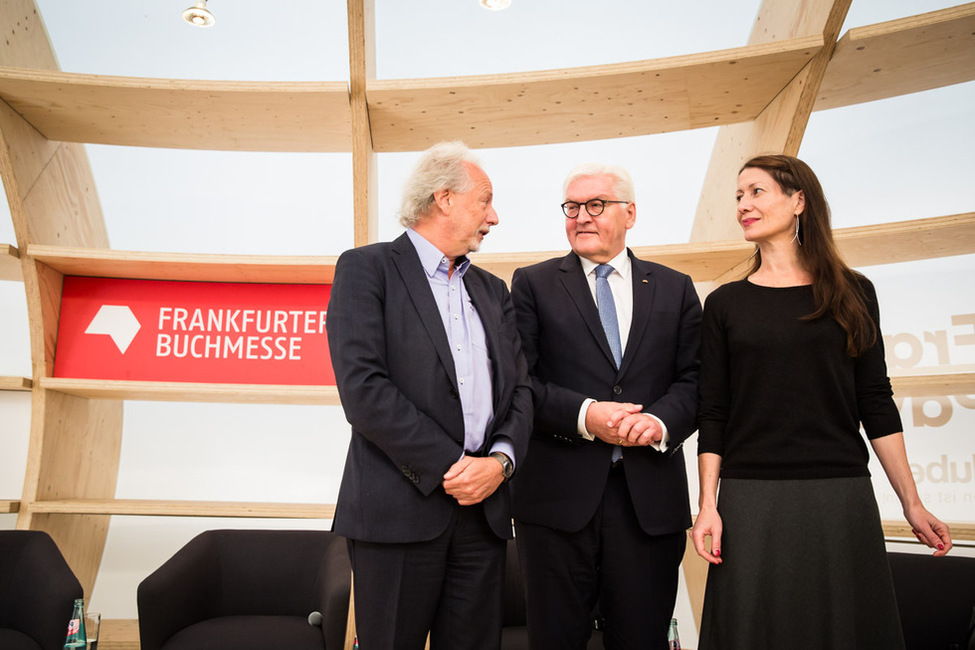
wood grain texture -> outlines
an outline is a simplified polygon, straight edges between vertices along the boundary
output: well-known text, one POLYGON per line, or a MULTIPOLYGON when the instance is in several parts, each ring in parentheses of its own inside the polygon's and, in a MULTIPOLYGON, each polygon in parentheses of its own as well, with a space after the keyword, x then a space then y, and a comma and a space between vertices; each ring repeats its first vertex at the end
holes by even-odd
POLYGON ((381 80, 369 83, 367 92, 374 149, 379 152, 423 149, 443 139, 461 139, 473 148, 530 145, 593 140, 651 134, 740 122, 753 119, 822 47, 822 38, 811 37, 692 55, 609 65, 512 74, 405 80, 381 80))
POLYGON ((181 382, 157 382, 71 379, 50 377, 40 379, 40 386, 49 391, 93 399, 131 399, 155 401, 312 405, 340 405, 337 388, 333 386, 308 386, 241 384, 212 384, 181 382))
POLYGON ((286 256, 216 255, 185 253, 159 253, 49 246, 33 246, 28 249, 32 259, 39 261, 65 275, 142 279, 218 282, 324 284, 332 283, 337 256, 286 256))
POLYGON ((890 378, 895 398, 914 397, 935 397, 955 395, 975 395, 975 372, 950 372, 939 374, 913 375, 895 375, 890 378))
POLYGON ((957 84, 975 79, 975 2, 884 23, 850 29, 838 42, 817 96, 815 110, 829 109, 957 84))
POLYGON ((346 82, 253 82, 180 80, 106 76, 11 68, 0 69, 0 97, 26 119, 47 139, 69 142, 194 149, 252 151, 306 151, 347 152, 351 150, 348 88, 346 82))
POLYGON ((374 242, 378 239, 378 161, 374 151, 367 99, 367 84, 375 78, 375 13, 374 0, 348 0, 348 20, 350 71, 350 97, 353 174, 353 217, 354 245, 359 246, 374 242))
POLYGON ((62 515, 116 515, 139 516, 205 517, 300 519, 330 519, 334 516, 335 504, 249 502, 112 499, 50 499, 31 503, 31 510, 36 513, 54 513, 62 515))
POLYGON ((20 504, 20 500, 0 500, 0 513, 15 513, 19 511, 20 504))
POLYGON ((13 391, 23 391, 28 392, 31 390, 33 382, 30 378, 9 376, 0 376, 0 390, 13 391))
POLYGON ((6 244, 0 244, 0 281, 23 281, 23 277, 19 252, 16 247, 6 244))

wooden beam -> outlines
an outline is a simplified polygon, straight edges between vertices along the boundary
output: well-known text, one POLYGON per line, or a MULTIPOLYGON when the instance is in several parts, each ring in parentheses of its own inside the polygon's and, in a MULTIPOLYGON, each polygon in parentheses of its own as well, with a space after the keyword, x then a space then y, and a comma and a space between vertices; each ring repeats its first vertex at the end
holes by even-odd
POLYGON ((92 75, 0 67, 0 97, 48 139, 69 142, 193 149, 250 151, 341 152, 351 150, 351 125, 348 89, 344 82, 249 82, 176 80, 92 75))
POLYGON ((828 66, 815 103, 815 110, 828 109, 942 87, 975 80, 975 2, 884 23, 850 29, 840 40, 828 66))
POLYGON ((65 275, 97 277, 215 282, 327 284, 332 282, 337 256, 275 256, 137 252, 106 249, 92 249, 50 246, 32 246, 28 248, 31 258, 65 275))
MULTIPOLYGON (((911 526, 907 522, 901 521, 892 521, 884 520, 882 524, 885 538, 904 538, 909 541, 919 544, 911 531, 911 526)), ((946 522, 951 532, 952 541, 965 541, 970 542, 975 541, 975 524, 968 522, 946 522)))
POLYGON ((8 244, 0 244, 0 281, 23 281, 23 276, 20 258, 17 248, 8 244))
POLYGON ((201 383, 95 380, 46 377, 40 379, 40 385, 47 390, 68 395, 93 399, 129 399, 149 401, 167 401, 190 402, 312 405, 340 405, 336 386, 308 386, 241 384, 215 384, 201 383))
POLYGON ((16 500, 0 500, 0 513, 8 514, 11 513, 15 513, 19 511, 20 501, 16 500))
MULTIPOLYGON (((198 281, 320 284, 332 282, 336 256, 268 256, 155 253, 49 246, 31 246, 28 250, 30 257, 61 274, 83 276, 198 281)), ((975 213, 962 214, 835 230, 834 237, 848 264, 855 267, 975 253, 975 213)), ((697 282, 711 282, 733 278, 754 250, 754 246, 741 239, 727 241, 632 247, 637 255, 670 266, 690 275, 697 282)), ((565 250, 516 253, 479 253, 472 258, 476 264, 509 281, 515 269, 566 254, 565 250)))
POLYGON ((139 516, 208 517, 301 519, 331 519, 335 510, 334 504, 209 501, 143 500, 119 499, 61 499, 37 501, 30 504, 32 512, 68 515, 116 515, 139 516))
POLYGON ((975 212, 955 215, 897 222, 835 230, 834 238, 847 263, 853 267, 931 259, 975 253, 975 212))
POLYGON ((975 372, 953 372, 953 373, 919 375, 895 375, 890 378, 894 393, 896 398, 912 397, 924 397, 958 395, 975 395, 975 372))
POLYGON ((573 142, 651 134, 734 123, 753 119, 822 48, 822 38, 810 37, 706 53, 627 63, 524 73, 449 78, 371 81, 367 87, 374 148, 379 152, 423 149, 443 139, 460 139, 474 148, 573 142))
POLYGON ((0 390, 11 391, 30 391, 33 383, 31 378, 7 376, 0 376, 0 390))
POLYGON ((366 91, 368 83, 375 79, 375 13, 374 0, 348 0, 350 67, 350 94, 353 172, 354 245, 359 246, 378 240, 378 165, 373 145, 366 91))
POLYGON ((734 190, 738 170, 745 161, 756 154, 773 152, 796 155, 820 86, 851 0, 803 0, 793 3, 785 3, 778 0, 763 0, 749 43, 753 44, 812 35, 820 36, 824 45, 803 70, 782 87, 781 91, 752 122, 724 127, 719 130, 706 175, 691 234, 691 241, 716 241, 738 236, 737 226, 731 216, 735 214, 734 190))

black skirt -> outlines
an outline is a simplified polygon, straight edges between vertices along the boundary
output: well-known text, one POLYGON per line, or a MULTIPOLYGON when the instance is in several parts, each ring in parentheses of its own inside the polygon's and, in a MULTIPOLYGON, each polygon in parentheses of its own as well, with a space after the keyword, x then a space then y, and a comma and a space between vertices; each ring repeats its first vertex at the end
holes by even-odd
POLYGON ((805 480, 765 480, 721 479, 718 508, 723 524, 721 552, 723 563, 709 566, 699 650, 759 649, 822 650, 900 650, 904 646, 877 505, 869 477, 805 480))

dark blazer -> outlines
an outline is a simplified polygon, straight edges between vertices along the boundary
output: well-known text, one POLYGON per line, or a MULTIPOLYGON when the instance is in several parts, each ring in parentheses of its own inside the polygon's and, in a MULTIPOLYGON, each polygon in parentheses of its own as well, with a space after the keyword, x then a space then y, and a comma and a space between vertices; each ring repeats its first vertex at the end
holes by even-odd
MULTIPOLYGON (((457 502, 442 489, 443 475, 463 454, 464 425, 453 360, 436 302, 414 246, 405 233, 392 242, 375 244, 346 251, 338 260, 328 308, 327 329, 331 358, 344 411, 353 429, 333 525, 334 531, 349 538, 371 542, 410 542, 431 540, 445 530, 457 502)), ((471 266, 463 277, 465 285, 485 329, 492 366, 494 419, 486 436, 485 451, 500 437, 512 442, 518 464, 526 452, 532 414, 530 386, 518 336, 512 302, 504 282, 484 270, 471 266)), ((501 538, 512 537, 508 482, 483 502, 490 528, 501 538)))
POLYGON ((696 429, 699 337, 702 309, 690 277, 663 266, 638 259, 629 251, 632 266, 633 316, 621 367, 617 370, 578 256, 574 253, 514 271, 512 288, 519 328, 535 394, 534 429, 527 457, 518 472, 515 487, 515 519, 567 531, 580 530, 593 516, 601 498, 611 465, 612 446, 597 439, 589 442, 577 433, 577 417, 585 398, 643 404, 643 410, 659 417, 668 427, 670 442, 666 454, 649 448, 624 448, 623 453, 626 480, 641 528, 648 534, 666 534, 686 529, 691 523, 685 465, 681 445, 696 429))

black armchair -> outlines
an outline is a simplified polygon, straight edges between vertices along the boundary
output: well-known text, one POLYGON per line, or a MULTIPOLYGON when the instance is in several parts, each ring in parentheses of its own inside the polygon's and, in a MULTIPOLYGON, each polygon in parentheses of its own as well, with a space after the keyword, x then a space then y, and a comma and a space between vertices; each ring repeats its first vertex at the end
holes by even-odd
POLYGON ((47 533, 39 531, 9 530, 0 532, 0 648, 7 650, 62 650, 65 641, 68 622, 71 616, 75 599, 84 597, 82 586, 64 559, 59 549, 47 533))
POLYGON ((213 530, 199 534, 139 585, 137 594, 141 650, 217 650, 224 648, 238 650, 286 648, 296 650, 338 650, 344 647, 351 585, 351 570, 344 538, 326 531, 244 530, 213 530), (321 627, 308 623, 311 612, 321 613, 321 627))
POLYGON ((908 650, 968 650, 975 641, 971 629, 975 607, 975 558, 959 556, 934 557, 928 554, 888 553, 906 646, 908 650))

